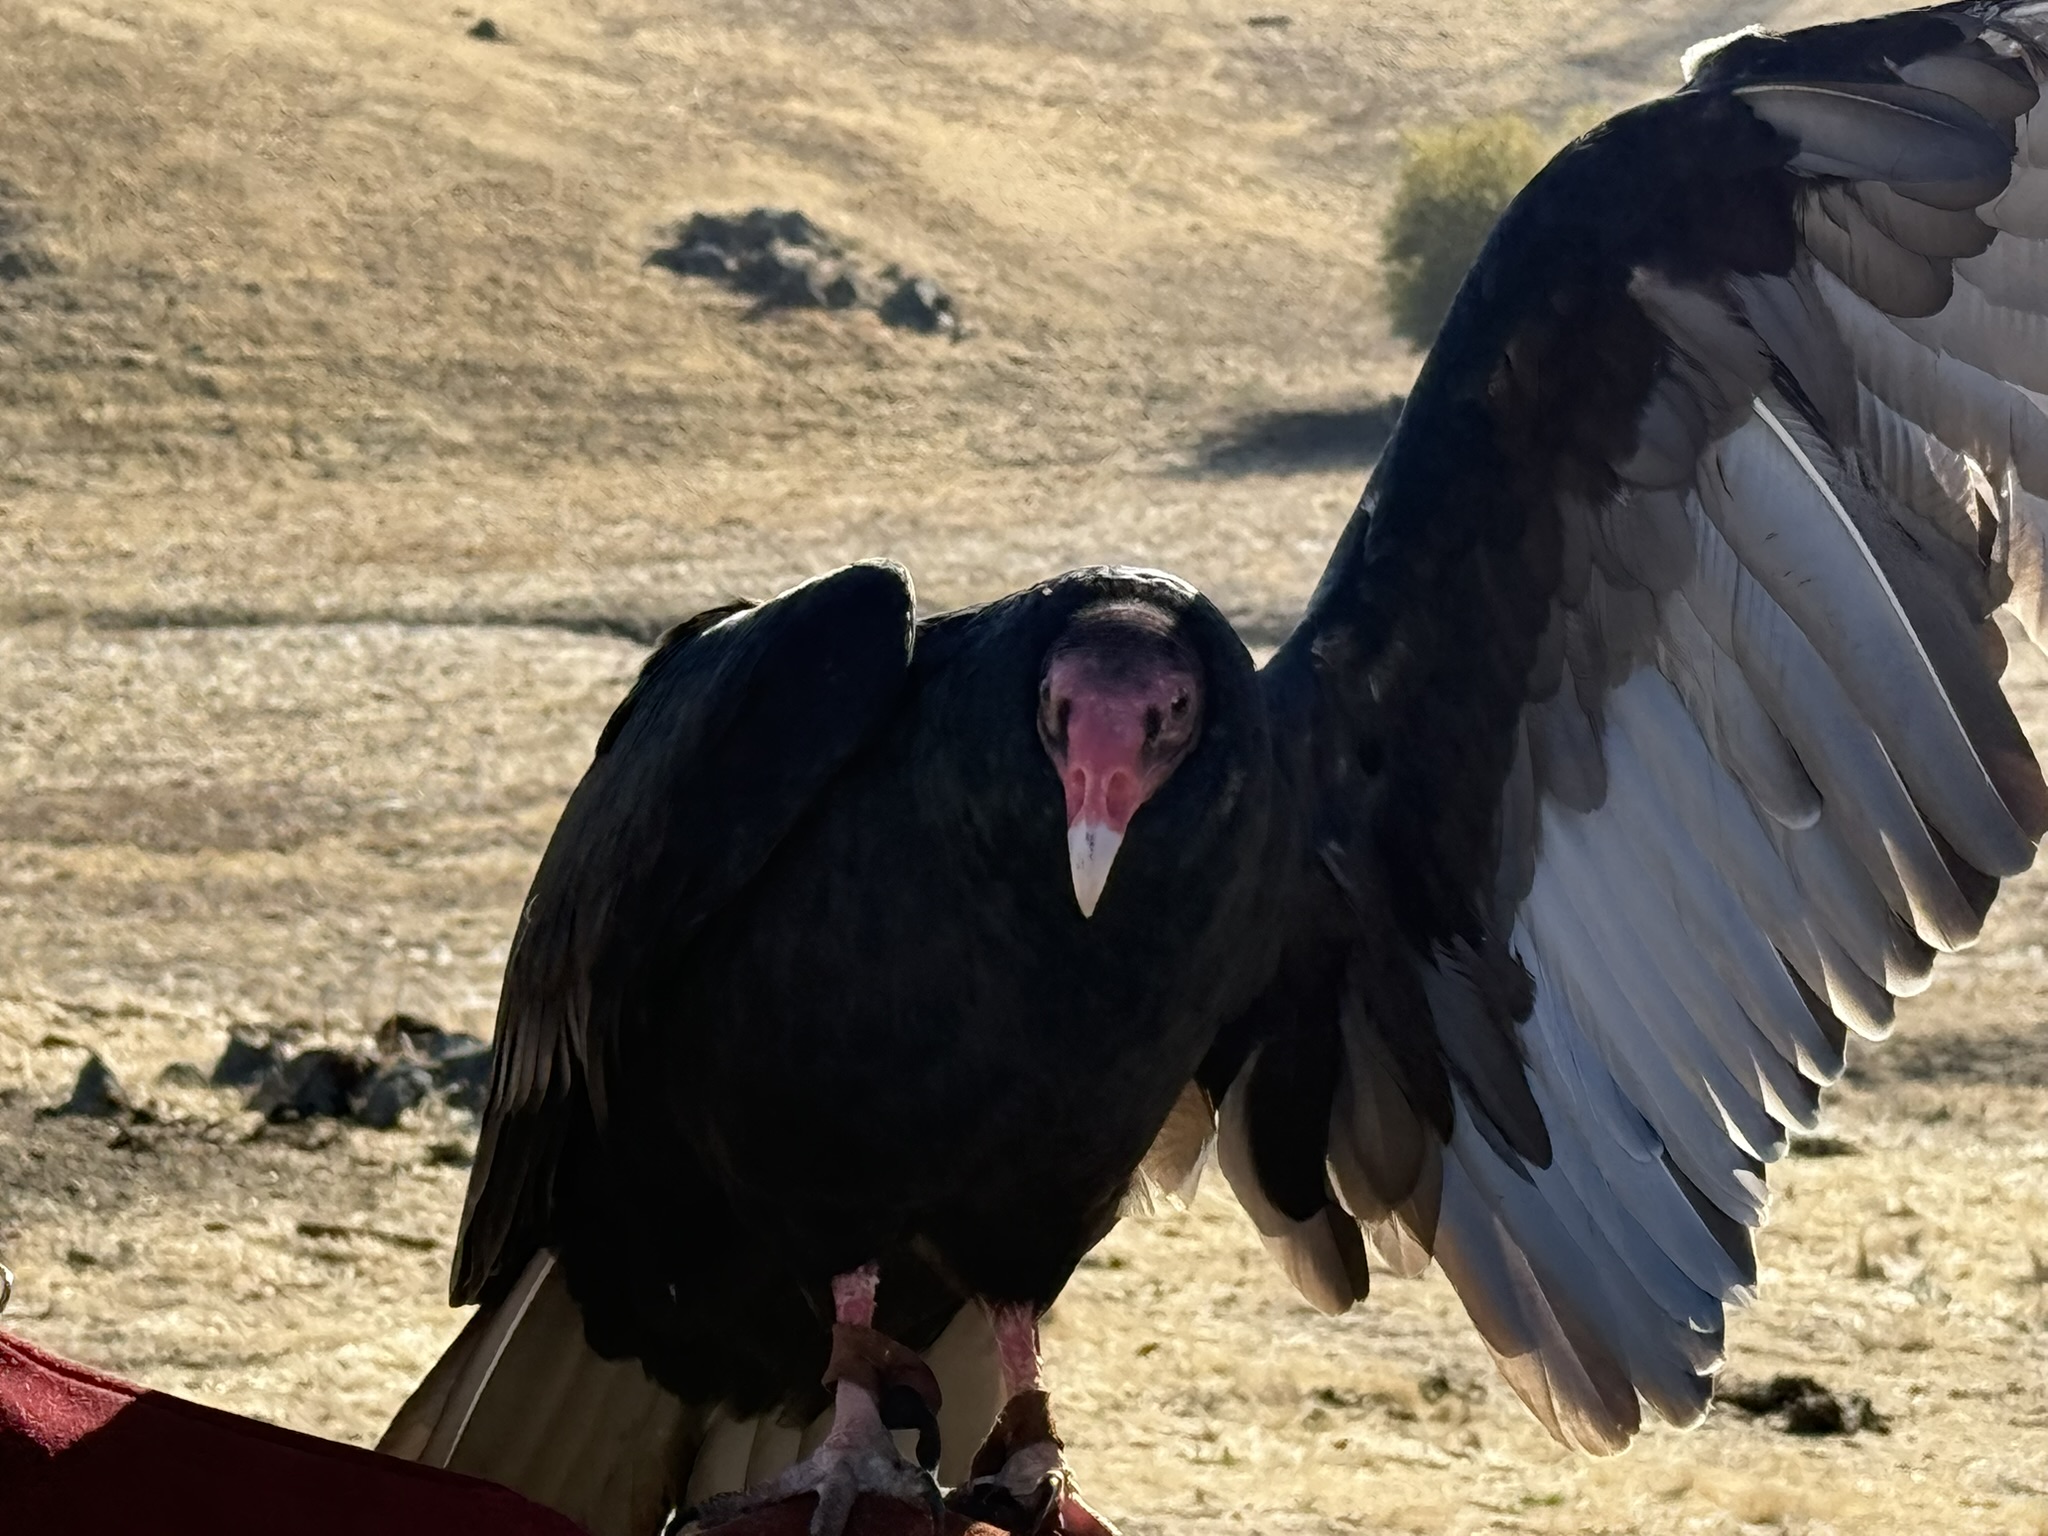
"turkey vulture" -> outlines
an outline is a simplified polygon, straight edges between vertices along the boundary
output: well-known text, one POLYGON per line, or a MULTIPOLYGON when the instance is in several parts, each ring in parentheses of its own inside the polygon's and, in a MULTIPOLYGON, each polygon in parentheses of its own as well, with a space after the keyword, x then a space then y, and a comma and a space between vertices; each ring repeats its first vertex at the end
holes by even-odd
POLYGON ((1561 153, 1510 206, 1468 278, 1301 623, 1256 677, 1211 608, 1163 578, 1088 572, 909 631, 907 589, 886 568, 860 567, 670 642, 620 711, 543 862, 508 971, 499 1061, 457 1263, 455 1297, 485 1305, 393 1426, 393 1447, 494 1475, 619 1531, 662 1502, 757 1482, 815 1442, 827 1359, 841 1413, 824 1455, 769 1487, 919 1486, 879 1443, 879 1423, 934 1427, 956 1458, 1010 1394, 969 1494, 1080 1530, 1036 1384, 1033 1322, 1155 1147, 1169 1181, 1213 1130, 1221 1170, 1297 1286, 1330 1312, 1366 1294, 1365 1236, 1395 1268, 1441 1263, 1513 1388, 1561 1441, 1599 1453, 1625 1446, 1649 1407, 1681 1425, 1705 1412, 1729 1302, 1753 1288, 1767 1167, 1842 1069, 1848 1034, 1880 1039, 1939 954, 1973 942, 2002 879, 2026 869, 2048 821, 2048 788, 2002 691, 2004 608, 2037 640, 2048 615, 2048 3, 1955 5, 1777 36, 1752 32, 1695 55, 1684 89, 1612 119, 1561 153), (1168 760, 1145 756, 1183 695, 1168 760))
MULTIPOLYGON (((915 622, 910 583, 898 567, 863 563, 755 607, 705 613, 666 637, 607 726, 541 862, 507 966, 492 1081, 455 1264, 453 1299, 484 1306, 390 1431, 387 1447, 506 1481, 604 1531, 651 1531, 670 1500, 739 1486, 797 1450, 803 1427, 836 1399, 842 1495, 867 1487, 920 1496, 930 1481, 884 1452, 875 1406, 936 1438, 936 1384, 908 1348, 930 1348, 968 1298, 986 1298, 1014 1352, 1011 1386, 1035 1370, 1035 1318, 1115 1218, 1132 1176, 1223 1023, 1246 1007, 1273 958, 1251 966, 1276 836, 1274 760, 1250 654, 1214 606, 1173 577, 1104 570, 1074 573, 987 606, 915 622)), ((999 1365, 978 1310, 954 1335, 956 1451, 973 1452, 1001 1404, 973 1378, 999 1365)), ((1017 1418, 1020 1446, 1048 1444, 1049 1429, 1017 1418)))

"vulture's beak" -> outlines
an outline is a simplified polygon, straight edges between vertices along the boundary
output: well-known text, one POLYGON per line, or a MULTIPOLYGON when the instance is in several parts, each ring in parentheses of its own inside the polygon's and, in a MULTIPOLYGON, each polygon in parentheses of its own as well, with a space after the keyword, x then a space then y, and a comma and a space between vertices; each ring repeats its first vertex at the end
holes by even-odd
POLYGON ((1076 899, 1083 917, 1092 916, 1108 878, 1111 866, 1123 840, 1123 832, 1103 822, 1075 819, 1068 828, 1068 843, 1072 880, 1076 899))

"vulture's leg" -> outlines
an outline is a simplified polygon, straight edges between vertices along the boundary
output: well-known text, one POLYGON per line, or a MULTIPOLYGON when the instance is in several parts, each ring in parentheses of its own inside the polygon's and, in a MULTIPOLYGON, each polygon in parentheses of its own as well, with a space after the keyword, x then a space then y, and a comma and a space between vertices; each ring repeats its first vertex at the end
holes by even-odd
POLYGON ((971 1466, 971 1478, 949 1501, 959 1513, 1023 1536, 1118 1536, 1116 1528, 1083 1501, 1074 1487, 1050 1413, 1049 1396, 1041 1383, 1037 1309, 1028 1304, 989 1304, 1004 1378, 1006 1405, 971 1466))
POLYGON ((835 1389, 833 1426, 811 1457, 751 1489, 706 1500, 695 1512, 697 1526, 708 1529, 738 1519, 768 1505, 815 1492, 819 1500, 809 1522, 810 1536, 839 1536, 858 1497, 865 1493, 900 1500, 930 1514, 935 1531, 944 1527, 940 1492, 927 1467, 938 1460, 935 1427, 939 1395, 936 1379, 919 1355, 873 1328, 878 1269, 871 1265, 835 1278, 832 1285, 835 1307, 832 1357, 823 1381, 835 1389), (902 1460, 883 1415, 886 1402, 891 1422, 903 1427, 933 1426, 931 1434, 920 1436, 920 1466, 902 1460))

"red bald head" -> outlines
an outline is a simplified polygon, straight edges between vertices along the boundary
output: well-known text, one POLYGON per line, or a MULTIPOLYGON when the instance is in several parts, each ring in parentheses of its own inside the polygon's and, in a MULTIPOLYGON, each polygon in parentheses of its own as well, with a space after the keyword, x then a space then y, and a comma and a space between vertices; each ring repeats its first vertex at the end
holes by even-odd
POLYGON ((1063 783, 1075 893, 1084 915, 1091 915, 1133 815, 1163 785, 1196 743, 1204 706, 1201 665, 1176 631, 1171 616, 1148 605, 1118 602, 1082 611, 1048 653, 1039 692, 1038 725, 1041 740, 1063 783))

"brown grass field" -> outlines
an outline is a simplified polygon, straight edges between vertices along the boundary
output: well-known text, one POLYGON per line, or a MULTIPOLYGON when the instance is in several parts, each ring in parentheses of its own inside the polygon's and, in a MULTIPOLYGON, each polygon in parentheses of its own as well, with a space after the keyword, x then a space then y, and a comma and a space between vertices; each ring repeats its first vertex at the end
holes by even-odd
MULTIPOLYGON (((232 1023, 303 1018, 346 1036, 399 1007, 486 1032, 512 919, 539 849, 641 647, 621 634, 868 553, 904 559, 933 607, 989 595, 1074 563, 1127 558, 1180 570, 1269 639, 1310 586, 1364 467, 1214 466, 1209 450, 1257 412, 1370 405, 1405 387, 1416 359, 1389 339, 1375 288, 1376 231, 1403 128, 1470 111, 1520 110, 1547 130, 1670 85, 1684 43, 1752 20, 1811 20, 1849 7, 1712 0, 1294 3, 1290 27, 1247 27, 1251 6, 1200 0, 511 1, 498 45, 465 37, 473 12, 376 0, 20 1, 0 7, 0 247, 41 259, 0 291, 0 1246, 21 1282, 7 1328, 149 1384, 343 1439, 368 1442, 460 1320, 442 1298, 470 1121, 438 1108, 387 1134, 326 1123, 257 1135, 234 1095, 157 1084, 172 1060, 211 1061, 232 1023), (958 345, 885 330, 871 315, 748 315, 745 301, 641 265, 674 219, 758 202, 798 206, 872 256, 924 269, 959 294, 973 333, 958 345), (43 1118, 91 1047, 159 1111, 154 1127, 43 1118)), ((1731 1324, 1732 1371, 1801 1370, 1874 1399, 1892 1433, 1807 1441, 1727 1413, 1599 1463, 1554 1448, 1497 1380, 1442 1279, 1386 1280, 1352 1316, 1325 1321, 1294 1298, 1223 1195, 1115 1233, 1053 1314, 1052 1369, 1086 1486, 1138 1536, 1200 1531, 2048 1533, 2048 882, 2016 881, 1978 949, 1947 964, 1886 1049, 1860 1054, 1828 1113, 1853 1154, 1780 1166, 1761 1303, 1731 1324)), ((2048 747, 2048 664, 2022 654, 2022 712, 2048 747)))

